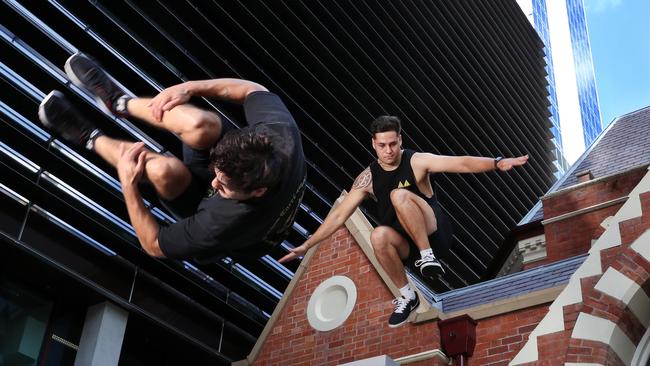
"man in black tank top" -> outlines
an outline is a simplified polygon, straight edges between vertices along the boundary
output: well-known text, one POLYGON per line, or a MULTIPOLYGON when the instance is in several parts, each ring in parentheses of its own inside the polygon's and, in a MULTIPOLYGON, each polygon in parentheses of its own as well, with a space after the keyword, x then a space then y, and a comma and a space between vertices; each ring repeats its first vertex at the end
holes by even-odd
POLYGON ((323 223, 311 237, 279 261, 284 262, 305 254, 308 248, 330 237, 351 215, 364 199, 371 197, 377 200, 379 225, 371 233, 371 242, 378 260, 396 286, 400 288, 401 296, 392 301, 396 306, 389 320, 389 327, 397 327, 408 321, 409 316, 419 305, 419 297, 408 284, 403 261, 420 257, 414 263, 424 277, 434 278, 446 272, 438 259, 448 250, 451 237, 451 228, 435 197, 430 179, 431 173, 476 173, 494 170, 506 171, 526 163, 528 156, 507 159, 464 156, 457 157, 436 155, 429 153, 419 153, 408 149, 402 150, 401 125, 399 119, 393 116, 381 116, 372 122, 370 128, 372 135, 372 144, 378 158, 357 177, 350 191, 336 208, 332 210, 323 223))

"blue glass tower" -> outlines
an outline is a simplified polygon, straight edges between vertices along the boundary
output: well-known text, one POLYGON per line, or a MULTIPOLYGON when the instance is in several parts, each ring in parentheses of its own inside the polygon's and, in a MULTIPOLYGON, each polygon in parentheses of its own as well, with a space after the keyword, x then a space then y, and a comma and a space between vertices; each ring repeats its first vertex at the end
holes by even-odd
POLYGON ((602 131, 602 125, 598 99, 596 88, 590 44, 587 29, 586 18, 584 9, 583 0, 566 0, 571 38, 574 54, 574 61, 576 72, 576 78, 578 85, 578 92, 582 114, 582 121, 585 143, 588 147, 602 131))
POLYGON ((533 14, 534 26, 545 45, 545 56, 548 85, 549 98, 550 104, 549 108, 552 125, 551 130, 554 136, 553 141, 556 147, 554 152, 555 158, 555 165, 557 169, 556 175, 558 178, 568 170, 568 165, 563 153, 563 144, 560 123, 553 62, 552 50, 550 44, 549 28, 545 0, 533 0, 533 14))
POLYGON ((560 177, 577 158, 582 151, 592 143, 602 130, 602 126, 585 14, 583 0, 555 0, 551 2, 544 0, 518 0, 519 5, 528 16, 532 24, 545 44, 547 80, 548 78, 549 108, 555 147, 555 164, 558 170, 555 176, 560 177), (581 124, 573 131, 581 131, 582 141, 576 140, 577 135, 563 136, 570 124, 581 124), (557 62, 564 63, 561 71, 556 66, 557 62), (572 143, 570 151, 564 143, 572 143), (561 94, 557 89, 563 89, 561 94), (568 68, 567 63, 572 64, 568 68))

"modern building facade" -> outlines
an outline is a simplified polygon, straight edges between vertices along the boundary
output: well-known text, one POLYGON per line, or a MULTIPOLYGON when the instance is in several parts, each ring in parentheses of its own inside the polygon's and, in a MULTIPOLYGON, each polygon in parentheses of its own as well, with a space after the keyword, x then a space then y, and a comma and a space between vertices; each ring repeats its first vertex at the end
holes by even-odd
POLYGON ((583 0, 550 1, 542 0, 518 0, 518 3, 546 45, 545 49, 549 87, 549 99, 554 142, 557 148, 555 152, 558 177, 568 169, 588 146, 592 143, 602 130, 602 125, 590 46, 583 0))
MULTIPOLYGON (((493 172, 472 175, 442 174, 436 177, 437 196, 455 227, 452 253, 443 260, 449 274, 435 291, 441 292, 481 281, 497 258, 505 236, 555 180, 542 43, 514 1, 420 1, 409 3, 386 1, 289 2, 267 1, 243 2, 161 1, 155 2, 51 1, 44 3, 10 1, 0 2, 0 215, 0 278, 0 338, 2 357, 53 366, 93 354, 82 341, 82 333, 99 338, 103 331, 90 326, 107 315, 117 327, 112 346, 121 349, 121 365, 178 364, 226 364, 247 356, 300 263, 281 265, 275 261, 316 229, 342 191, 349 188, 355 178, 374 158, 368 124, 380 114, 396 114, 403 120, 404 147, 448 155, 513 156, 529 154, 531 158, 526 166, 503 175, 493 172), (151 259, 141 250, 128 220, 115 172, 93 154, 70 146, 39 125, 36 111, 41 100, 51 89, 58 89, 110 135, 142 140, 155 152, 180 155, 179 139, 133 121, 103 114, 90 96, 70 83, 61 69, 67 57, 79 50, 96 57, 119 83, 136 95, 153 95, 164 87, 190 79, 240 77, 255 80, 281 96, 298 121, 308 162, 308 190, 288 240, 264 258, 238 262, 227 259, 212 264, 151 259)), ((239 107, 197 98, 196 104, 216 111, 236 127, 243 121, 239 107)), ((151 210, 161 223, 174 221, 159 204, 152 191, 144 192, 151 210)))

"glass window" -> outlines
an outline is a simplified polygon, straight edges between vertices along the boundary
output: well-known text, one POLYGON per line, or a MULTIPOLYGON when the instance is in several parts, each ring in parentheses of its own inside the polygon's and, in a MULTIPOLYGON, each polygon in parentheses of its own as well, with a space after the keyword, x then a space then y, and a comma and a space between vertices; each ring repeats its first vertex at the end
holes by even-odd
POLYGON ((0 365, 30 366, 35 365, 39 357, 46 332, 46 328, 52 307, 52 302, 44 299, 12 282, 2 281, 0 285, 0 365))

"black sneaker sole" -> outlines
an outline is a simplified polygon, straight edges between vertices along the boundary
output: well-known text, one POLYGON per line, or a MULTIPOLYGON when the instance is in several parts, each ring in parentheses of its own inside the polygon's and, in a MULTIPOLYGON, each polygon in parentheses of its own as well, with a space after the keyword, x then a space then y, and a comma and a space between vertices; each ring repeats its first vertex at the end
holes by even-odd
POLYGON ((418 301, 414 308, 411 311, 405 320, 400 323, 396 324, 388 324, 389 328, 396 328, 401 326, 409 322, 412 314, 415 312, 420 305, 419 297, 418 296, 418 301))
MULTIPOLYGON (((396 328, 400 327, 406 323, 410 321, 409 320, 408 318, 402 322, 398 324, 394 324, 394 325, 389 323, 389 325, 388 323, 389 328, 396 328)), ((409 316, 410 318, 410 315, 409 316)))
POLYGON ((422 275, 422 276, 430 278, 435 280, 446 273, 444 269, 440 266, 426 266, 428 267, 421 268, 420 271, 422 275))
POLYGON ((57 90, 52 90, 42 101, 39 106, 38 112, 38 116, 43 125, 49 129, 52 129, 53 124, 51 122, 47 117, 45 110, 45 105, 53 98, 64 98, 64 94, 57 90))
MULTIPOLYGON (((108 108, 103 100, 97 96, 84 85, 78 77, 74 73, 70 64, 71 61, 74 57, 83 55, 85 57, 90 58, 90 57, 80 52, 77 52, 69 57, 66 61, 64 65, 64 70, 70 81, 76 86, 86 91, 90 91, 91 94, 95 100, 100 109, 107 114, 112 115, 116 114, 108 108)), ((106 73, 107 77, 111 77, 106 73)))

